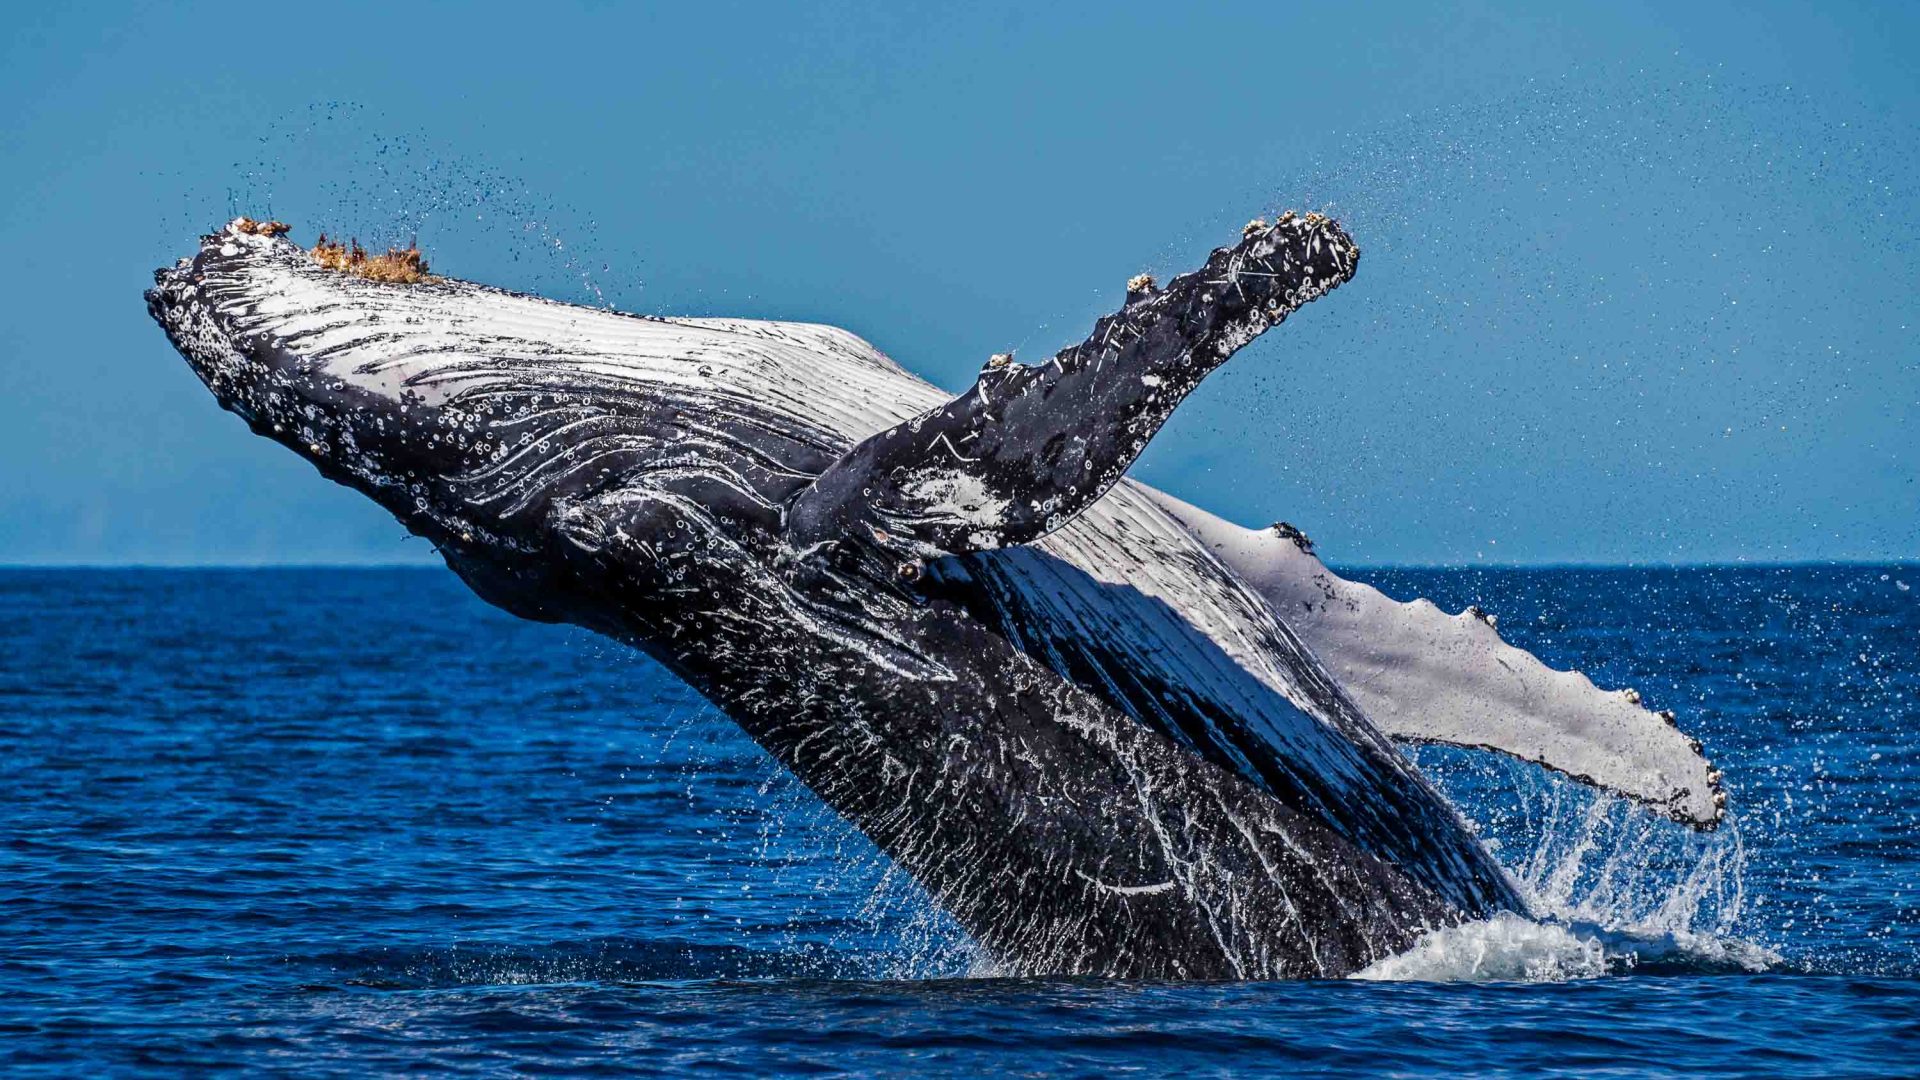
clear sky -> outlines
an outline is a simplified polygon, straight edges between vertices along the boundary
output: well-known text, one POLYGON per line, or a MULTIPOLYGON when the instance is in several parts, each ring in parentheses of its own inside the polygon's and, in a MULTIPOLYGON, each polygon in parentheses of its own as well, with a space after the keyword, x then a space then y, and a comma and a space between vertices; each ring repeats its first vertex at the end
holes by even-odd
POLYGON ((1189 269, 1253 215, 1286 207, 1329 209, 1365 249, 1357 279, 1245 351, 1189 401, 1134 474, 1243 523, 1292 520, 1336 563, 1639 563, 1920 557, 1920 77, 1920 4, 1252 4, 629 5, 607 4, 15 5, 0 44, 0 297, 0 563, 394 562, 432 558, 381 512, 220 411, 144 314, 150 270, 192 251, 196 236, 241 211, 373 239, 419 237, 438 272, 643 312, 801 318, 846 325, 940 385, 963 388, 986 355, 1015 346, 1030 361, 1078 338, 1135 272, 1189 269))

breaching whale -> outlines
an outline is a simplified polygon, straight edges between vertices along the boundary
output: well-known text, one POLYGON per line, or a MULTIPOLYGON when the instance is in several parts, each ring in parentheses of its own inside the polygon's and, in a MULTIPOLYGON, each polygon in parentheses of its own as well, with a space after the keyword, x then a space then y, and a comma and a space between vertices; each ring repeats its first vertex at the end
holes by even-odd
POLYGON ((821 325, 624 315, 417 273, 379 281, 293 245, 282 226, 235 220, 156 278, 148 310, 224 408, 394 513, 484 599, 527 619, 575 623, 640 648, 686 680, 914 877, 1008 973, 1190 978, 1338 977, 1405 948, 1423 932, 1525 904, 1470 828, 1396 748, 1396 738, 1497 749, 1625 795, 1695 827, 1713 827, 1726 801, 1697 744, 1628 691, 1606 692, 1502 642, 1489 618, 1396 601, 1328 572, 1295 529, 1244 530, 1123 476, 1187 392, 1249 341, 1351 278, 1360 252, 1335 221, 1287 213, 1161 286, 1142 274, 1084 342, 1034 366, 996 355, 957 398, 917 379, 854 334, 821 325))

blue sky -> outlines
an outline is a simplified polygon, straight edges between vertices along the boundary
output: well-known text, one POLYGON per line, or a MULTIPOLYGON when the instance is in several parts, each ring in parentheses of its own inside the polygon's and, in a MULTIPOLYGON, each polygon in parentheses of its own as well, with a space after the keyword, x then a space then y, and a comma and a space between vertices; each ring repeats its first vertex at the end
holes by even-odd
POLYGON ((1916 5, 1413 4, 547 5, 33 5, 13 13, 0 53, 6 136, 0 160, 0 296, 0 563, 394 562, 433 558, 381 512, 219 411, 146 317, 139 297, 152 269, 191 251, 197 234, 242 211, 374 239, 418 235, 439 272, 637 311, 811 319, 848 326, 942 386, 963 388, 985 355, 1015 346, 1030 360, 1077 339, 1135 272, 1184 270, 1255 214, 1286 207, 1331 209, 1366 251, 1356 280, 1244 352, 1195 395, 1134 473, 1243 523, 1293 520, 1339 563, 1638 563, 1912 558, 1920 554, 1920 175, 1916 5))

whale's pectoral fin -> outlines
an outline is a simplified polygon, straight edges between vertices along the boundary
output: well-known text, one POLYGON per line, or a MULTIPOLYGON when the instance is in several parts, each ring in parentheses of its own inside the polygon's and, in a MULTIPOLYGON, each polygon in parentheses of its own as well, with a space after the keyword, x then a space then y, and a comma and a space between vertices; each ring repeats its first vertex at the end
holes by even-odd
POLYGON ((1250 223, 1240 243, 1213 251, 1205 265, 1158 288, 1145 275, 1130 281, 1125 307, 1099 320, 1089 338, 1039 366, 1018 365, 1008 356, 994 357, 971 389, 943 405, 871 437, 845 454, 788 505, 787 534, 797 551, 854 547, 912 577, 922 559, 1031 542, 1071 519, 1114 486, 1182 399, 1233 353, 1296 309, 1352 277, 1359 251, 1339 225, 1316 214, 1297 219, 1289 212, 1277 224, 1250 223))
POLYGON ((1148 494, 1268 601, 1322 661, 1376 726, 1394 738, 1500 751, 1647 804, 1684 823, 1711 829, 1725 814, 1719 774, 1704 758, 1699 743, 1674 726, 1673 713, 1649 711, 1633 690, 1603 691, 1580 672, 1554 670, 1531 654, 1500 639, 1493 617, 1473 608, 1452 617, 1425 599, 1402 604, 1366 584, 1343 580, 1327 570, 1298 531, 1281 525, 1265 530, 1244 529, 1157 491, 1148 494))

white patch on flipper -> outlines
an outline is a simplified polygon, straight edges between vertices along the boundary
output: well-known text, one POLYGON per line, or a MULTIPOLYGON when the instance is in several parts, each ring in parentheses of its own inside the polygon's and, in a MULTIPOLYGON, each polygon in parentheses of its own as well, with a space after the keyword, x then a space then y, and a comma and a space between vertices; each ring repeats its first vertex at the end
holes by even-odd
POLYGON ((993 495, 980 477, 962 471, 928 470, 919 473, 902 486, 902 494, 908 499, 918 515, 926 520, 947 524, 976 526, 987 529, 998 527, 1006 520, 1009 502, 993 495))
POLYGON ((1451 617, 1425 599, 1402 604, 1369 586, 1340 579, 1301 546, 1268 530, 1247 530, 1157 491, 1150 496, 1220 559, 1269 600, 1278 615, 1303 638, 1378 728, 1395 737, 1501 751, 1656 806, 1693 824, 1711 824, 1720 818, 1708 762, 1695 750, 1689 737, 1622 691, 1601 691, 1583 673, 1555 671, 1530 654, 1503 642, 1491 625, 1468 611, 1451 617))

